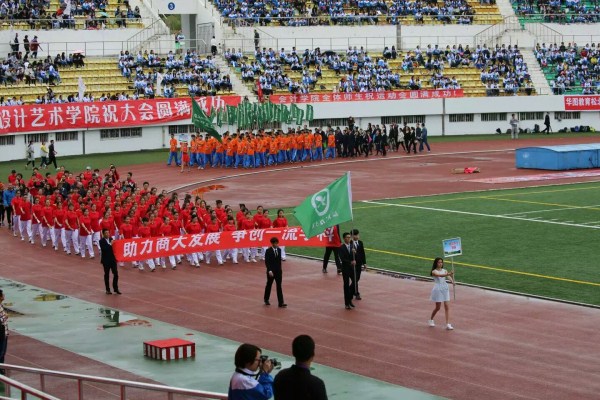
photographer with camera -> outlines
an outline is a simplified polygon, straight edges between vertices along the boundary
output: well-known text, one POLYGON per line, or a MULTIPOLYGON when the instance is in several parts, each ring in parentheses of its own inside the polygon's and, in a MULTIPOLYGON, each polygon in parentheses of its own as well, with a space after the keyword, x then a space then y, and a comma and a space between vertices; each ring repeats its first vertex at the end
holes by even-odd
POLYGON ((273 395, 273 378, 270 374, 274 366, 272 361, 266 357, 262 356, 262 350, 258 347, 254 345, 245 343, 239 346, 236 352, 234 361, 236 369, 230 381, 228 396, 228 400, 269 400, 273 395))
POLYGON ((326 388, 324 382, 319 378, 311 374, 310 369, 315 353, 315 342, 309 335, 300 335, 295 338, 292 343, 292 352, 296 361, 294 365, 279 372, 275 378, 274 383, 275 400, 302 400, 306 399, 319 400, 327 400, 326 388))

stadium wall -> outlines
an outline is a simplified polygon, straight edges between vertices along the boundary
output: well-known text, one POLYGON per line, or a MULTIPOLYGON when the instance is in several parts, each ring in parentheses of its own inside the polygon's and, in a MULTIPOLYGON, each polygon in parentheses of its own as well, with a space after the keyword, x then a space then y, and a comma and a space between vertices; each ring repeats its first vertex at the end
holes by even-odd
MULTIPOLYGON (((450 135, 493 134, 499 127, 504 133, 509 127, 510 113, 520 113, 521 128, 533 130, 535 123, 543 127, 543 113, 550 112, 552 128, 555 132, 562 128, 570 128, 576 126, 591 126, 600 131, 600 111, 583 111, 576 113, 565 113, 564 100, 563 96, 520 96, 515 97, 483 98, 471 97, 447 99, 319 103, 313 103, 315 120, 310 126, 326 126, 329 122, 336 126, 338 121, 345 121, 349 116, 353 116, 360 127, 366 127, 368 123, 375 124, 382 124, 382 117, 395 117, 397 121, 402 122, 404 117, 408 117, 409 121, 416 121, 415 117, 424 118, 430 136, 450 135)), ((138 129, 127 128, 107 130, 103 132, 97 129, 91 130, 69 132, 49 132, 46 140, 54 139, 59 156, 158 149, 165 148, 168 144, 169 126, 178 125, 185 131, 190 124, 190 120, 186 120, 161 126, 148 126, 138 129)), ((27 140, 36 141, 36 157, 38 156, 39 144, 42 137, 38 132, 33 134, 5 135, 0 136, 0 162, 24 158, 27 140)), ((226 130, 234 131, 236 127, 223 125, 219 130, 223 134, 226 130)), ((288 129, 285 124, 281 129, 288 129)))

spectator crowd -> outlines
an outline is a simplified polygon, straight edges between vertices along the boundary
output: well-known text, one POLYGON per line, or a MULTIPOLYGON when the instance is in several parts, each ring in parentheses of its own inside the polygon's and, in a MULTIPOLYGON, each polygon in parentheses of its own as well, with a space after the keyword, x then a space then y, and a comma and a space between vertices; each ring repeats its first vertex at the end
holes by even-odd
POLYGON ((534 53, 540 65, 543 69, 552 68, 554 77, 550 82, 550 85, 553 93, 562 95, 568 90, 573 90, 580 87, 582 94, 587 95, 600 93, 600 65, 598 62, 600 55, 600 47, 596 47, 596 43, 588 44, 580 48, 576 43, 567 43, 561 42, 559 46, 557 43, 547 45, 544 43, 536 45, 534 53))

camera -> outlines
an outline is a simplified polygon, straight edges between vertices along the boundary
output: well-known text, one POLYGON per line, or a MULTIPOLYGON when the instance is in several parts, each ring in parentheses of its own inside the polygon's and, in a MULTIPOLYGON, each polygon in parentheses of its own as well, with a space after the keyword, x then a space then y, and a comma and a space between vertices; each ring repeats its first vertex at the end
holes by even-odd
MULTIPOLYGON (((274 369, 280 369, 281 367, 281 361, 280 363, 277 359, 273 358, 274 359, 270 359, 274 369)), ((260 357, 261 363, 263 363, 268 360, 269 360, 269 356, 267 355, 261 355, 260 357)))

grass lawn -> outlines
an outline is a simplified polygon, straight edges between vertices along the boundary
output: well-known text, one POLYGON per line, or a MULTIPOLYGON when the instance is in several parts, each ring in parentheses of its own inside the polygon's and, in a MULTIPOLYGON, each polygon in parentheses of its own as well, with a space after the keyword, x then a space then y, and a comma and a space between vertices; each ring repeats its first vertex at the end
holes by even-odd
MULTIPOLYGON (((374 267, 420 275, 429 275, 433 257, 442 256, 442 240, 455 237, 462 238, 463 255, 454 258, 458 281, 591 304, 600 305, 600 278, 597 272, 596 251, 600 235, 600 183, 583 184, 524 189, 479 192, 354 203, 354 222, 341 225, 344 232, 354 227, 359 229, 367 251, 368 264, 374 267)), ((294 248, 290 252, 321 257, 322 249, 294 248)), ((290 225, 295 224, 295 217, 289 216, 290 225)))

